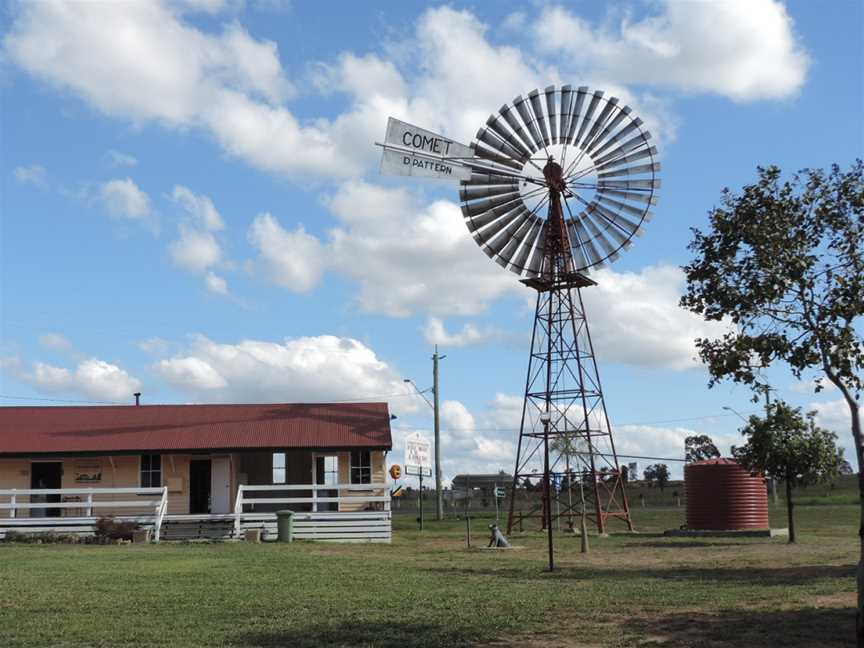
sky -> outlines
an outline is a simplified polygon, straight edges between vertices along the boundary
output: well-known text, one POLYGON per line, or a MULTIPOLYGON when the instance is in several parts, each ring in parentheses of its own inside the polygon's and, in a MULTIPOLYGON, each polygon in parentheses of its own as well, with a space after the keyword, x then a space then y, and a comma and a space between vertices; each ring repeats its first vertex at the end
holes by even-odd
MULTIPOLYGON (((686 435, 709 434, 725 454, 739 439, 740 416, 760 411, 747 389, 727 382, 708 390, 706 372, 695 358, 694 338, 724 331, 678 308, 692 227, 704 227, 725 186, 736 190, 755 180, 757 165, 777 164, 788 174, 806 167, 848 166, 864 153, 864 18, 861 3, 758 0, 699 2, 314 3, 285 0, 187 0, 180 2, 5 2, 0 17, 0 182, 0 405, 131 403, 139 390, 144 404, 384 400, 395 415, 393 461, 402 462, 404 436, 418 430, 431 437, 432 413, 406 378, 425 390, 432 385, 431 356, 436 343, 441 354, 442 452, 445 479, 461 472, 513 471, 533 318, 533 292, 479 251, 463 223, 455 183, 380 175, 378 146, 390 115, 468 144, 488 116, 514 97, 551 84, 588 85, 618 97, 646 122, 660 152, 662 186, 654 218, 634 247, 611 266, 592 275, 598 284, 583 293, 616 443, 620 454, 681 458, 686 435)), ((811 410, 852 449, 848 410, 836 391, 814 393, 810 375, 800 382, 780 367, 771 373, 776 396, 811 410)), ((681 463, 667 462, 678 477, 681 463)))

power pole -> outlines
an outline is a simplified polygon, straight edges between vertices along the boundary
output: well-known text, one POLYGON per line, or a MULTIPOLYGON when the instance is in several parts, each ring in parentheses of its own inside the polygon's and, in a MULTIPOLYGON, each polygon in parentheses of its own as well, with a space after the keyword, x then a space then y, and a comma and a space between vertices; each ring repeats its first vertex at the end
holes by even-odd
POLYGON ((444 518, 443 509, 442 474, 441 467, 440 432, 439 405, 440 401, 439 394, 439 360, 447 356, 439 356, 437 345, 434 346, 433 363, 434 431, 435 475, 436 499, 436 519, 440 521, 444 518))

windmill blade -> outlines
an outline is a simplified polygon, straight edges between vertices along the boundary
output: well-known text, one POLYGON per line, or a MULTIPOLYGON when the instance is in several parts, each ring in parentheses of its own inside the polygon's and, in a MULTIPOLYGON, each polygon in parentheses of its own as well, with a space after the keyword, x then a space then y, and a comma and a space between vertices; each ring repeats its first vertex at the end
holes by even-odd
POLYGON ((566 221, 569 236, 571 245, 571 251, 577 271, 587 269, 590 265, 590 264, 585 254, 583 244, 579 239, 575 227, 575 221, 571 218, 566 221))
POLYGON ((590 266, 597 266, 602 265, 603 257, 593 244, 591 240, 591 235, 586 229, 581 218, 574 220, 574 227, 582 246, 582 250, 584 255, 588 261, 590 266))
POLYGON ((642 234, 638 219, 635 223, 629 216, 626 216, 617 212, 613 209, 595 201, 592 204, 594 210, 595 210, 607 220, 615 225, 628 236, 641 236, 642 234))
POLYGON ((572 111, 571 120, 567 136, 565 143, 572 144, 574 139, 575 134, 580 118, 581 111, 584 103, 585 98, 589 90, 587 86, 582 86, 577 89, 575 105, 572 111))
POLYGON ((608 169, 639 160, 647 157, 652 159, 657 153, 657 148, 652 146, 633 153, 603 163, 599 163, 595 166, 597 170, 608 169))
POLYGON ((597 200, 615 207, 622 212, 633 215, 641 220, 650 220, 651 216, 649 211, 636 208, 612 199, 602 194, 598 194, 597 200))
POLYGON ((520 168, 531 155, 523 155, 520 151, 498 136, 492 130, 485 128, 480 128, 476 135, 476 139, 484 144, 492 150, 496 151, 504 157, 516 160, 520 163, 520 168))
POLYGON ((548 222, 546 222, 539 228, 539 232, 533 245, 533 251, 527 267, 525 271, 527 276, 538 276, 540 272, 545 254, 546 241, 547 237, 548 222))
POLYGON ((521 202, 520 193, 516 191, 490 198, 481 199, 474 202, 462 204, 463 215, 470 217, 478 216, 485 212, 495 208, 509 204, 517 200, 521 202))
POLYGON ((506 127, 500 118, 495 115, 491 115, 487 120, 486 125, 500 138, 508 143, 512 147, 519 152, 519 159, 523 162, 529 158, 532 153, 523 143, 520 138, 506 127))
POLYGON ((525 224, 530 224, 530 220, 531 214, 526 210, 517 215, 517 217, 508 223, 506 227, 501 231, 500 235, 496 236, 493 241, 486 243, 487 247, 492 250, 500 257, 502 251, 513 239, 519 229, 525 224))
POLYGON ((614 117, 603 129, 603 130, 594 137, 586 149, 588 155, 593 156, 598 147, 605 143, 605 141, 617 131, 624 120, 627 119, 632 111, 630 107, 625 105, 624 107, 617 106, 614 117))
POLYGON ((573 93, 571 85, 564 85, 561 89, 560 112, 558 142, 562 144, 566 143, 568 129, 570 122, 572 106, 572 97, 573 93))
POLYGON ((653 163, 630 167, 626 167, 609 171, 598 173, 598 180, 603 180, 611 178, 628 176, 633 175, 650 174, 652 175, 661 170, 661 163, 653 163))
POLYGON ((476 156, 503 166, 515 171, 522 171, 522 165, 517 161, 507 156, 502 155, 479 142, 471 142, 470 147, 476 156))
POLYGON ((614 112, 617 112, 617 106, 619 99, 615 97, 611 97, 606 100, 606 103, 601 112, 588 133, 583 143, 582 148, 588 153, 595 138, 599 133, 614 116, 614 112))
POLYGON ((653 190, 659 188, 662 182, 658 179, 636 179, 634 180, 602 180, 598 181, 598 187, 602 188, 619 189, 649 189, 653 190))
POLYGON ((513 132, 522 142, 525 147, 530 151, 530 154, 534 154, 538 149, 531 136, 526 130, 524 125, 519 119, 517 112, 511 109, 509 105, 505 104, 500 108, 499 112, 513 132))
POLYGON ((593 94, 584 118, 581 123, 578 133, 573 144, 578 146, 587 128, 593 117, 595 111, 599 102, 605 93, 603 91, 597 90, 593 94))
POLYGON ((518 192, 518 184, 510 184, 512 185, 473 186, 465 187, 459 191, 460 200, 464 202, 476 200, 482 198, 487 198, 504 195, 511 195, 518 192))
POLYGON ((550 135, 550 141, 553 145, 558 143, 558 127, 555 96, 556 92, 554 84, 545 88, 546 106, 546 110, 548 118, 548 123, 550 135))
POLYGON ((506 185, 511 186, 515 189, 518 187, 519 181, 518 177, 499 174, 487 173, 472 173, 470 179, 461 182, 461 186, 484 185, 506 185))
POLYGON ((603 228, 597 226, 590 213, 589 214, 586 209, 584 221, 585 226, 591 236, 590 240, 604 252, 604 258, 613 261, 618 258, 617 249, 619 247, 614 245, 606 239, 605 233, 603 228))
MULTIPOLYGON (((517 208, 512 210, 503 217, 498 219, 488 226, 480 230, 474 231, 474 239, 480 245, 487 246, 501 234, 511 224, 518 219, 522 217, 525 212, 523 205, 522 208, 517 208)), ((502 246, 507 243, 505 241, 502 246)))
POLYGON ((622 155, 624 155, 636 148, 643 145, 648 146, 647 140, 651 138, 650 131, 641 131, 636 136, 630 139, 611 151, 599 157, 599 151, 594 155, 598 163, 602 163, 622 155))
POLYGON ((634 202, 639 202, 651 205, 656 204, 656 198, 652 193, 638 192, 638 193, 622 191, 613 189, 598 189, 598 195, 611 196, 634 202))
POLYGON ((480 231, 494 223, 500 218, 509 219, 516 210, 525 209, 524 205, 520 203, 513 204, 515 205, 499 207, 474 217, 470 217, 466 219, 466 225, 476 240, 478 237, 474 235, 479 233, 481 239, 483 233, 480 231))
POLYGON ((544 220, 534 215, 531 222, 531 227, 520 242, 520 246, 516 257, 509 268, 521 275, 526 269, 529 257, 538 238, 542 230, 544 220))
POLYGON ((548 147, 551 142, 549 134, 545 112, 539 91, 536 89, 529 92, 529 101, 537 124, 539 129, 541 138, 543 145, 548 147))
POLYGON ((515 253, 530 231, 535 221, 533 217, 527 218, 513 234, 507 244, 500 252, 497 261, 502 267, 506 267, 511 261, 515 253))
POLYGON ((523 122, 535 145, 535 151, 544 148, 542 136, 537 128, 535 121, 529 111, 529 106, 521 96, 519 96, 513 100, 513 104, 516 110, 523 122))

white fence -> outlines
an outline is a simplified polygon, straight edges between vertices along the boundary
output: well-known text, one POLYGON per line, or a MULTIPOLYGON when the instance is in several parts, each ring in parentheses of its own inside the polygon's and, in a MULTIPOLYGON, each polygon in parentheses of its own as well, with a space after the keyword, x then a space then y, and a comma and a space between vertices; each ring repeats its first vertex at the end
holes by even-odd
POLYGON ((153 531, 153 539, 158 543, 165 520, 181 522, 187 519, 234 520, 234 538, 241 538, 246 529, 260 529, 264 540, 275 540, 277 533, 276 510, 294 510, 293 524, 294 538, 306 540, 345 542, 390 542, 392 537, 392 523, 389 486, 385 483, 368 484, 239 486, 233 513, 219 515, 167 516, 168 488, 79 488, 57 489, 14 489, 0 490, 0 538, 10 531, 26 533, 50 532, 93 535, 97 519, 108 512, 118 521, 133 521, 153 531), (148 499, 118 498, 118 496, 155 496, 148 499), (60 501, 48 502, 46 496, 56 496, 60 501))
POLYGON ((134 521, 143 527, 152 529, 154 541, 159 541, 162 524, 167 510, 168 487, 155 488, 78 488, 56 489, 0 489, 0 514, 0 538, 10 531, 26 533, 53 532, 92 535, 101 510, 109 509, 116 521, 134 521), (151 499, 115 499, 119 496, 156 496, 151 499), (59 501, 46 502, 46 496, 59 496, 59 501), (59 511, 59 515, 45 516, 50 511, 59 511), (1 514, 8 510, 8 517, 1 514), (118 510, 125 513, 117 514, 118 510))
POLYGON ((235 532, 238 536, 247 529, 261 529, 263 539, 276 539, 276 514, 272 511, 261 511, 261 507, 294 510, 293 534, 296 539, 338 542, 391 542, 392 524, 389 487, 386 483, 366 484, 239 486, 235 506, 235 532), (310 492, 311 496, 293 496, 299 492, 310 492))

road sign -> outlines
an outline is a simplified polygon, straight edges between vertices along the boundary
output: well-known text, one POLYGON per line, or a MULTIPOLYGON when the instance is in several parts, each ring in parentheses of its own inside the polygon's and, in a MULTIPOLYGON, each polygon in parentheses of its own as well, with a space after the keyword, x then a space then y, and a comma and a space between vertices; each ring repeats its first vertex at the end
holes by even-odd
POLYGON ((501 499, 505 498, 506 494, 505 489, 504 487, 495 487, 495 491, 494 492, 495 496, 497 499, 501 499))
POLYGON ((395 464, 390 467, 389 473, 392 479, 397 480, 401 477, 402 471, 401 466, 395 464))
POLYGON ((469 147, 443 136, 390 117, 388 122, 381 165, 381 173, 387 175, 412 176, 454 180, 470 180, 472 171, 461 162, 474 159, 474 151, 469 147))
POLYGON ((421 475, 431 475, 431 443, 418 432, 407 436, 405 443, 405 464, 406 474, 421 475))

